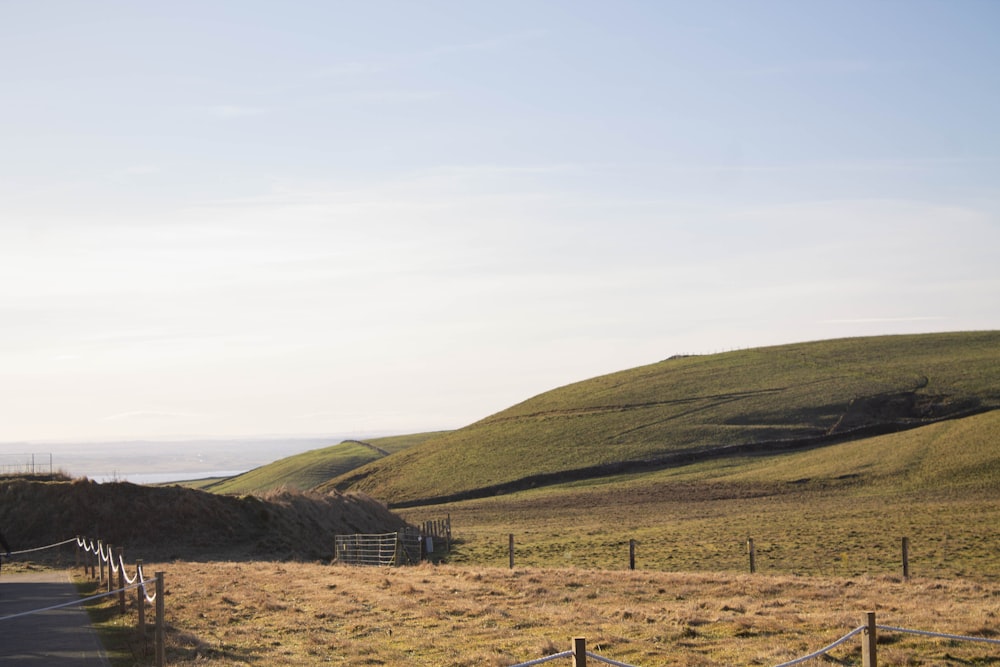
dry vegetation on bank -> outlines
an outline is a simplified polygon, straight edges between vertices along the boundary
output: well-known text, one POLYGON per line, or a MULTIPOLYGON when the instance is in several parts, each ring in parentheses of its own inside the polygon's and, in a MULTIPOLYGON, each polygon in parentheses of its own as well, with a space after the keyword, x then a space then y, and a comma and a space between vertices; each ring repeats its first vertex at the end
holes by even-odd
MULTIPOLYGON (((263 562, 176 562, 162 565, 168 576, 168 662, 172 665, 347 665, 506 666, 567 650, 574 636, 586 636, 590 651, 640 667, 656 665, 774 665, 820 648, 862 624, 865 611, 876 610, 880 624, 996 638, 1000 624, 1000 585, 965 581, 919 579, 905 583, 894 577, 844 578, 545 569, 500 569, 430 565, 397 569, 263 562)), ((983 665, 1000 663, 1000 647, 890 634, 883 634, 879 662, 886 665, 983 665)), ((838 664, 860 664, 860 641, 852 640, 832 653, 838 664)), ((134 663, 127 650, 121 665, 134 663)))

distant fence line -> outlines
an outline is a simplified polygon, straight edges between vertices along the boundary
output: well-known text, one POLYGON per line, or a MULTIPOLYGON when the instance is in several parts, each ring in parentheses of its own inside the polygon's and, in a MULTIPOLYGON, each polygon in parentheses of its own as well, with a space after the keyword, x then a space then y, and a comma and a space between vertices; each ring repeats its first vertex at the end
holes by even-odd
POLYGON ((17 453, 3 455, 0 459, 0 475, 12 475, 25 474, 29 475, 44 474, 53 475, 53 455, 49 453, 17 453))
MULTIPOLYGON (((876 624, 876 612, 868 612, 864 624, 854 629, 836 641, 817 651, 793 660, 779 664, 775 667, 793 667, 817 659, 826 657, 828 653, 858 635, 862 635, 862 667, 878 667, 877 649, 878 631, 902 633, 955 641, 986 643, 1000 646, 1000 639, 995 639, 902 628, 876 624)), ((637 667, 586 651, 586 638, 576 637, 573 641, 573 649, 526 662, 518 663, 511 667, 531 667, 545 663, 566 658, 572 658, 574 667, 586 667, 588 658, 603 663, 623 667, 637 667)))
MULTIPOLYGON (((910 580, 910 538, 903 536, 900 541, 900 557, 902 578, 905 582, 910 580)), ((748 558, 749 571, 752 575, 757 572, 758 566, 756 546, 753 537, 748 537, 746 541, 746 551, 748 558)), ((510 570, 515 567, 515 533, 508 533, 507 540, 508 561, 510 570)), ((628 567, 632 570, 636 570, 636 558, 638 542, 634 539, 630 539, 628 543, 628 567)), ((449 521, 449 541, 450 539, 450 519, 449 521)))
POLYGON ((61 542, 45 546, 11 552, 12 556, 49 550, 72 544, 76 545, 76 565, 84 568, 84 573, 98 578, 98 585, 107 584, 107 591, 71 602, 0 617, 0 623, 12 619, 85 603, 114 596, 118 597, 120 615, 126 614, 126 593, 135 589, 138 616, 137 629, 139 636, 145 641, 147 636, 146 603, 155 605, 154 653, 157 667, 165 666, 165 613, 164 572, 156 572, 154 578, 147 578, 143 572, 142 559, 136 560, 134 576, 128 576, 122 547, 115 548, 98 540, 78 536, 61 542), (152 585, 154 591, 151 595, 148 590, 152 585))

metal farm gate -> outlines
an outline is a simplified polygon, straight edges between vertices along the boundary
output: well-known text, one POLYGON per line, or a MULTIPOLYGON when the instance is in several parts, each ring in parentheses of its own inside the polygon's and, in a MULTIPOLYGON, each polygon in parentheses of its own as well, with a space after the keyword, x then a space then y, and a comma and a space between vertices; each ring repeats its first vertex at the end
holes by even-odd
POLYGON ((421 560, 421 537, 418 531, 404 530, 397 533, 340 535, 335 536, 335 560, 340 563, 359 565, 392 566, 411 564, 418 564, 421 560))

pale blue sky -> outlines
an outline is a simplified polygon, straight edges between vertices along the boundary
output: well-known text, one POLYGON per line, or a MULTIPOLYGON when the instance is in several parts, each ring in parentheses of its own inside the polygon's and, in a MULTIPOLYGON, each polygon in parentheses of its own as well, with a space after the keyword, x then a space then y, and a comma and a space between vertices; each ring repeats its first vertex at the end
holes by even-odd
POLYGON ((384 432, 459 427, 556 386, 682 354, 859 335, 1000 328, 1000 2, 377 2, 3 2, 0 7, 0 442, 58 439, 384 432))

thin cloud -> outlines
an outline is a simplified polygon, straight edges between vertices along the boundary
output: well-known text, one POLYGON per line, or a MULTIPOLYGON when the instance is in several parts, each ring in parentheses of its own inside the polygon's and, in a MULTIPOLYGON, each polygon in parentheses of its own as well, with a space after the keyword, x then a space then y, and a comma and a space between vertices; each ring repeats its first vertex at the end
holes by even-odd
POLYGON ((416 62, 423 62, 467 53, 491 51, 518 45, 524 42, 540 39, 547 35, 546 30, 532 29, 504 34, 469 42, 461 42, 440 45, 425 49, 402 54, 386 54, 363 60, 357 60, 335 63, 318 69, 311 74, 309 78, 318 79, 336 79, 361 78, 410 67, 416 62))
POLYGON ((227 119, 258 116, 267 114, 268 110, 264 108, 238 105, 218 105, 208 107, 207 111, 210 116, 221 119, 227 119))
POLYGON ((545 37, 548 32, 538 29, 528 30, 505 34, 472 42, 460 43, 439 46, 428 50, 419 55, 434 57, 478 51, 486 51, 495 50, 522 43, 526 41, 531 41, 545 37))
POLYGON ((843 59, 820 59, 818 60, 805 60, 777 65, 760 67, 747 70, 743 73, 752 76, 823 75, 845 75, 884 71, 891 68, 887 63, 875 63, 863 60, 843 59))
POLYGON ((131 411, 105 416, 99 421, 108 422, 127 421, 157 419, 186 419, 203 417, 203 415, 192 413, 152 410, 140 410, 136 411, 131 411))
POLYGON ((155 165, 133 165, 125 168, 122 172, 123 175, 128 176, 140 176, 158 173, 161 170, 155 165))
POLYGON ((824 324, 859 324, 882 323, 900 323, 911 322, 934 321, 940 321, 948 318, 940 316, 916 316, 912 317, 882 317, 831 319, 820 321, 824 324))

